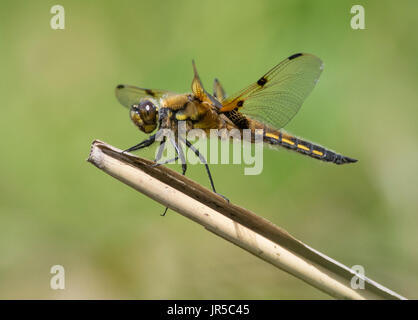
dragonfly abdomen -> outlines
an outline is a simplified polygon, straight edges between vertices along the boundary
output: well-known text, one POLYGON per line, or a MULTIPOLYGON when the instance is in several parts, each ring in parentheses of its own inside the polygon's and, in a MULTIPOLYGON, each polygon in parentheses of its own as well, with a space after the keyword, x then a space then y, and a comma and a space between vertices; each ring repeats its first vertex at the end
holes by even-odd
POLYGON ((334 152, 318 145, 312 143, 278 131, 279 132, 265 132, 264 137, 264 142, 273 145, 278 145, 286 148, 322 161, 331 162, 337 164, 343 164, 356 162, 357 160, 352 158, 341 155, 334 152))

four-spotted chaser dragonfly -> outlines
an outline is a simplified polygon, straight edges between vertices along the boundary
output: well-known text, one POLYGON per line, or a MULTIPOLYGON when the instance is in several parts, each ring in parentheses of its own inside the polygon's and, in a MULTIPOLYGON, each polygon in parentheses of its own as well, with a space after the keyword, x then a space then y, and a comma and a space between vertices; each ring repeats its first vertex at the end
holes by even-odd
MULTIPOLYGON (((194 77, 191 88, 193 93, 177 94, 167 91, 141 88, 129 85, 117 85, 116 90, 116 96, 120 103, 130 109, 130 117, 134 124, 143 132, 149 134, 158 129, 170 129, 176 132, 178 127, 178 121, 185 121, 187 131, 195 128, 204 129, 208 134, 210 129, 237 129, 241 130, 250 129, 253 133, 257 129, 261 129, 263 133, 263 142, 267 144, 286 148, 316 159, 337 164, 353 163, 357 160, 339 154, 311 142, 306 141, 284 132, 282 128, 296 115, 302 104, 314 87, 318 80, 323 68, 323 62, 314 55, 303 53, 297 53, 285 59, 248 87, 231 96, 227 97, 219 81, 215 78, 213 95, 209 94, 203 87, 193 61, 194 77)), ((184 153, 178 143, 183 143, 197 155, 206 168, 213 191, 216 192, 207 162, 195 147, 186 139, 181 140, 172 138, 170 142, 175 148, 177 156, 173 160, 181 159, 183 175, 187 169, 184 153)), ((124 152, 129 152, 150 146, 157 140, 155 134, 124 152)), ((155 162, 159 161, 165 147, 166 139, 161 141, 155 162)))

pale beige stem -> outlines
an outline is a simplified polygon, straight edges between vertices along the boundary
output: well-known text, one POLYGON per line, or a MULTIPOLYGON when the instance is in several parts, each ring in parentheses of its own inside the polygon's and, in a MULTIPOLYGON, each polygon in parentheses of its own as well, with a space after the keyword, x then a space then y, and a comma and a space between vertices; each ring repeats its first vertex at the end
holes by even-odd
POLYGON ((153 162, 127 154, 122 154, 120 150, 97 140, 93 142, 88 161, 105 172, 151 198, 203 226, 208 230, 246 250, 264 260, 332 296, 339 299, 405 299, 405 298, 373 281, 363 276, 365 289, 353 289, 350 282, 356 274, 353 270, 337 262, 304 244, 279 227, 247 210, 227 202, 221 197, 203 187, 191 180, 163 166, 153 167, 153 162))

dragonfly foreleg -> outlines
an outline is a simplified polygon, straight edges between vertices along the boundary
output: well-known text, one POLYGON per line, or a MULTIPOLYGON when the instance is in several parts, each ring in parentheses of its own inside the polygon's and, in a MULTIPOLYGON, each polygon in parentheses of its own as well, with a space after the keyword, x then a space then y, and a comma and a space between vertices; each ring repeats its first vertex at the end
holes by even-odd
POLYGON ((129 152, 130 152, 144 148, 149 146, 155 142, 155 135, 152 135, 152 136, 136 145, 129 148, 123 151, 122 153, 129 152))

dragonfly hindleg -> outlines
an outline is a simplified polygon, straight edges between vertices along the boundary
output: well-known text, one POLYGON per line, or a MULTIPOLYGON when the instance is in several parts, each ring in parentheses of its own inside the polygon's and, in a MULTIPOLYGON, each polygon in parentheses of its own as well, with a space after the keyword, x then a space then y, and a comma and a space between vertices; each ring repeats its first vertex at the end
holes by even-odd
POLYGON ((187 140, 182 140, 186 145, 189 148, 198 156, 200 160, 205 166, 210 182, 213 192, 217 194, 223 198, 228 202, 230 200, 221 194, 217 193, 215 188, 214 184, 209 167, 207 162, 204 156, 200 154, 199 150, 195 147, 187 140))

